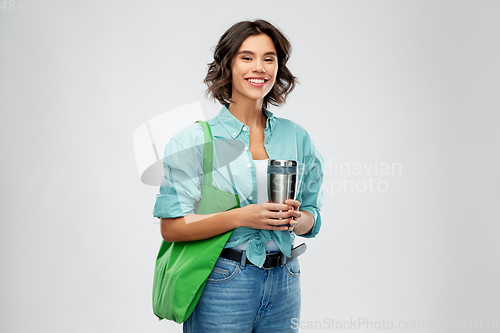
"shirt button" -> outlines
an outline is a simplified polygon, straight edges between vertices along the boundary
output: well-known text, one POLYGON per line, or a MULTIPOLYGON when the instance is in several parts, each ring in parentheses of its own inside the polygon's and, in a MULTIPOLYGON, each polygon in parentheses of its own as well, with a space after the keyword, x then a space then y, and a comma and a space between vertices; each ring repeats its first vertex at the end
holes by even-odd
POLYGON ((237 133, 235 132, 233 132, 233 136, 236 136, 237 133))
POLYGON ((252 166, 249 162, 247 165, 248 168, 251 168, 252 166))
POLYGON ((243 127, 243 131, 247 131, 247 127, 243 127))
POLYGON ((246 145, 245 150, 249 150, 249 146, 248 148, 246 145))
POLYGON ((254 197, 250 196, 248 198, 250 201, 254 199, 252 198, 254 197))

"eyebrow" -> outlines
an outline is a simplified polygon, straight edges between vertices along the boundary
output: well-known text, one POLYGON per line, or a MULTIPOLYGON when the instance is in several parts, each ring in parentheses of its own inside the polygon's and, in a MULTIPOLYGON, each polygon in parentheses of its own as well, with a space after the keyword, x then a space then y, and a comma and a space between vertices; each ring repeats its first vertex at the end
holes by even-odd
MULTIPOLYGON (((238 55, 243 54, 249 54, 254 55, 256 54, 252 51, 248 50, 244 50, 240 52, 238 52, 238 55)), ((268 55, 272 55, 277 56, 277 54, 275 52, 271 51, 264 53, 264 56, 268 55)))

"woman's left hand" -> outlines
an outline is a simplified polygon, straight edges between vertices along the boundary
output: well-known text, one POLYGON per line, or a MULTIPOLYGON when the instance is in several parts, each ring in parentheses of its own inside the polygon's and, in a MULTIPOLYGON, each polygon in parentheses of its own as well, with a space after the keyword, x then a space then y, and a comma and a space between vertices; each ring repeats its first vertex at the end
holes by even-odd
POLYGON ((299 209, 301 203, 297 200, 287 199, 285 202, 285 204, 289 205, 289 216, 294 218, 293 219, 290 223, 289 231, 293 231, 293 230, 299 223, 298 219, 301 217, 301 213, 299 209))

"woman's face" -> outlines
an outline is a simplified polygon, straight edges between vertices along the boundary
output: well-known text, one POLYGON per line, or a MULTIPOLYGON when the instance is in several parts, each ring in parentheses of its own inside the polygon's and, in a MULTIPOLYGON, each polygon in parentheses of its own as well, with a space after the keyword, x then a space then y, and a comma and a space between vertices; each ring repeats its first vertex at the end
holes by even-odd
POLYGON ((278 69, 277 54, 272 39, 265 34, 248 37, 241 45, 233 61, 231 69, 232 71, 232 93, 231 100, 236 102, 243 99, 250 99, 262 102, 264 98, 270 91, 274 84, 278 69))

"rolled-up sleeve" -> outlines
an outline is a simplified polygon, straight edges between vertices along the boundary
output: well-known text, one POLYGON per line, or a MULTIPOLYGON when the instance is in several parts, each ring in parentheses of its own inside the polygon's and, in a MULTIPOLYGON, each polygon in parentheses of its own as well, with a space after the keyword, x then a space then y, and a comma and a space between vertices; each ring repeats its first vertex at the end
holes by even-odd
POLYGON ((202 176, 202 152, 200 146, 194 145, 194 139, 188 140, 174 136, 165 147, 165 152, 163 161, 164 173, 153 211, 154 216, 160 218, 170 218, 179 217, 194 213, 195 203, 200 200, 201 195, 200 188, 200 184, 202 176), (185 145, 184 142, 191 143, 191 145, 185 145))
POLYGON ((315 222, 313 228, 309 233, 301 235, 300 236, 307 238, 315 237, 319 232, 321 225, 321 216, 320 211, 323 204, 323 193, 322 189, 323 177, 323 168, 324 160, 318 151, 317 151, 307 134, 304 144, 304 150, 306 153, 304 168, 304 177, 299 200, 301 203, 300 210, 309 212, 313 217, 315 222))

